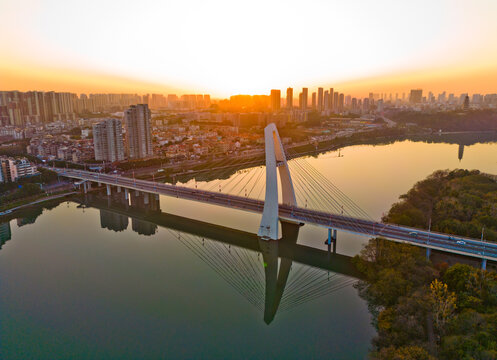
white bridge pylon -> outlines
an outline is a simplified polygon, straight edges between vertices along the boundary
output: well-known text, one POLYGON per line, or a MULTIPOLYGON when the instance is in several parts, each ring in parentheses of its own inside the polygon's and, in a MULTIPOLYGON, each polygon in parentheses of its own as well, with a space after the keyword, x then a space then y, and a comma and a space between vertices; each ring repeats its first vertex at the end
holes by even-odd
POLYGON ((294 189, 291 178, 289 169, 282 144, 275 124, 271 123, 264 128, 265 144, 266 180, 265 202, 261 221, 258 233, 258 236, 265 240, 279 240, 278 222, 279 218, 278 185, 277 169, 278 167, 282 189, 282 204, 296 207, 297 205, 294 189))

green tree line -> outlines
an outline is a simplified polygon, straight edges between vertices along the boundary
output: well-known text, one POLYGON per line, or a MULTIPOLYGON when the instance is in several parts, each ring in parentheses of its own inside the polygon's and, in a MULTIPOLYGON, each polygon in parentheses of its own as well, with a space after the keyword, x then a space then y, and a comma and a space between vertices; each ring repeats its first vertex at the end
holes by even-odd
POLYGON ((383 221, 414 227, 427 228, 431 220, 431 230, 475 238, 480 238, 483 228, 485 240, 497 241, 497 181, 491 177, 476 170, 455 170, 451 171, 445 170, 435 172, 426 179, 417 183, 408 193, 401 196, 401 201, 393 205, 388 214, 384 217, 383 221))
MULTIPOLYGON (((360 296, 367 300, 377 332, 370 355, 374 359, 390 360, 411 359, 421 360, 436 359, 497 359, 497 272, 487 271, 464 264, 456 264, 449 267, 446 263, 434 264, 425 257, 423 249, 411 245, 392 242, 381 238, 371 240, 353 260, 365 277, 357 286, 360 296)), ((432 229, 462 236, 478 237, 481 232, 481 227, 485 226, 486 239, 495 241, 497 228, 496 202, 497 198, 497 182, 490 176, 477 171, 459 170, 436 172, 424 180, 419 182, 393 206, 383 220, 398 224, 419 227, 427 227, 431 217, 432 229)))

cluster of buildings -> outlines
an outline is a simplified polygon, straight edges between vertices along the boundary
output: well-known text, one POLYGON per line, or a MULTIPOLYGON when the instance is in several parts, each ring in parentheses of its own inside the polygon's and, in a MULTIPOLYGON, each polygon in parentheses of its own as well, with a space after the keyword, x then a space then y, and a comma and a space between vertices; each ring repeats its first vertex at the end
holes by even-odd
MULTIPOLYGON (((437 107, 443 110, 454 110, 457 108, 461 108, 465 110, 472 109, 497 108, 497 94, 487 94, 483 95, 478 93, 474 94, 470 97, 468 93, 463 93, 458 95, 444 91, 436 96, 433 92, 429 91, 427 96, 423 96, 423 89, 414 89, 410 91, 409 98, 409 103, 414 106, 421 106, 425 108, 430 108, 437 107)), ((392 94, 390 94, 389 99, 390 103, 392 100, 392 94)))
POLYGON ((42 134, 44 135, 33 136, 26 148, 27 153, 45 160, 61 160, 79 163, 94 159, 94 149, 92 141, 89 139, 73 139, 68 135, 58 135, 42 134))
POLYGON ((147 104, 131 105, 124 113, 124 117, 126 141, 124 141, 123 130, 123 125, 121 120, 112 118, 104 120, 93 125, 93 140, 95 160, 112 162, 124 160, 126 157, 131 160, 147 158, 153 156, 151 121, 151 112, 147 104))
POLYGON ((8 125, 22 127, 31 124, 43 124, 60 121, 76 120, 79 114, 83 114, 99 112, 111 112, 122 111, 132 105, 140 103, 146 104, 153 108, 165 108, 187 110, 191 110, 209 107, 211 103, 210 95, 183 95, 179 97, 175 95, 147 94, 142 96, 135 94, 79 94, 64 92, 56 92, 30 91, 26 92, 14 91, 0 91, 0 126, 8 125))
MULTIPOLYGON (((28 139, 27 153, 45 160, 64 160, 79 163, 97 161, 113 162, 149 158, 155 155, 172 159, 194 159, 217 154, 250 154, 262 150, 260 129, 272 121, 282 128, 288 123, 298 124, 310 141, 314 135, 329 138, 335 133, 365 131, 379 125, 374 123, 375 117, 383 115, 385 109, 443 111, 447 110, 497 108, 497 94, 463 94, 457 95, 444 92, 436 95, 431 92, 424 94, 422 89, 413 89, 408 93, 371 93, 365 98, 352 97, 332 88, 319 87, 315 89, 303 88, 296 95, 293 88, 287 88, 283 98, 281 90, 273 89, 269 95, 236 95, 224 100, 211 101, 210 95, 114 94, 77 94, 64 92, 16 91, 0 91, 0 141, 28 139), (74 136, 70 129, 81 128, 81 136, 74 136), (317 129, 311 129, 318 123, 326 124, 317 129), (358 122, 346 122, 351 119, 358 122)), ((304 136, 293 136, 301 141, 304 136)))
MULTIPOLYGON (((497 108, 497 94, 473 94, 471 99, 467 93, 456 95, 452 93, 447 95, 445 91, 436 96, 430 91, 427 96, 423 96, 423 89, 412 89, 409 94, 403 93, 388 94, 386 93, 369 93, 369 96, 364 98, 358 98, 335 91, 334 88, 325 89, 320 86, 316 92, 312 92, 309 97, 309 89, 304 87, 298 96, 298 104, 296 107, 293 88, 287 88, 286 93, 286 98, 282 99, 280 90, 275 89, 271 90, 269 97, 266 101, 268 106, 274 113, 283 110, 316 111, 324 115, 349 113, 364 114, 369 114, 375 112, 382 112, 385 106, 389 106, 409 108, 410 107, 417 108, 421 105, 432 105, 443 106, 442 110, 447 110, 459 108, 468 109, 497 108)), ((235 98, 234 101, 239 101, 239 98, 235 98)))
MULTIPOLYGON (((336 92, 333 88, 326 89, 319 87, 316 92, 312 92, 310 97, 311 101, 309 102, 309 88, 302 88, 302 90, 298 96, 298 109, 303 110, 312 110, 338 113, 343 112, 345 104, 345 97, 343 93, 336 92)), ((274 111, 279 111, 281 108, 281 90, 271 90, 270 96, 271 110, 274 111)), ((287 88, 286 93, 286 100, 285 105, 287 109, 292 109, 295 107, 294 100, 294 93, 293 88, 287 88)))
POLYGON ((178 158, 185 159, 198 159, 208 155, 225 154, 235 152, 239 154, 244 154, 254 149, 260 136, 254 134, 247 131, 241 133, 238 127, 229 125, 202 125, 202 127, 186 121, 185 123, 159 127, 154 130, 154 135, 158 141, 156 145, 157 146, 156 153, 170 159, 178 158))
POLYGON ((24 158, 17 159, 8 157, 0 157, 0 183, 15 182, 19 179, 25 177, 33 176, 38 174, 37 167, 28 160, 24 158))

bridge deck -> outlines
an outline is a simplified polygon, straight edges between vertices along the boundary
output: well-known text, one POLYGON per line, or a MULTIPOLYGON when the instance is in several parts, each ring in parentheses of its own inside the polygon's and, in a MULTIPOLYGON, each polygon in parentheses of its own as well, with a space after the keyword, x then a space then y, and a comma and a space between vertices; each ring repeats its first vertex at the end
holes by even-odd
MULTIPOLYGON (((497 244, 453 235, 433 232, 425 230, 355 218, 297 207, 291 207, 280 204, 279 213, 281 220, 306 223, 353 233, 366 236, 380 236, 392 240, 432 249, 490 260, 497 260, 497 244)), ((63 176, 70 178, 90 181, 150 193, 169 196, 253 212, 262 214, 264 202, 256 199, 184 187, 167 184, 129 178, 115 175, 103 174, 86 171, 57 168, 53 170, 63 176)))

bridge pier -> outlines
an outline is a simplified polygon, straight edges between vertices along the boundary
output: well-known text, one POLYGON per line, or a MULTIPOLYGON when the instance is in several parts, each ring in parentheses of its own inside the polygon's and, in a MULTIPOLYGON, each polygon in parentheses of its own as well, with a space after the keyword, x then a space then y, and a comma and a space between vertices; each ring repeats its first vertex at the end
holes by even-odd
POLYGON ((135 191, 135 197, 138 197, 140 195, 140 191, 136 190, 135 191))
POLYGON ((124 190, 125 190, 125 199, 128 200, 129 200, 129 191, 126 187, 124 190))
POLYGON ((426 256, 427 260, 430 260, 431 252, 431 248, 426 248, 426 256))
POLYGON ((106 185, 107 196, 110 196, 111 194, 111 188, 109 184, 106 185))
POLYGON ((91 182, 87 182, 87 189, 90 190, 91 188, 91 182))
POLYGON ((117 192, 120 193, 121 193, 121 188, 119 185, 117 188, 117 192))
POLYGON ((85 181, 83 184, 83 190, 85 194, 88 192, 87 184, 85 181))
POLYGON ((144 204, 147 205, 149 204, 149 193, 144 193, 144 204))
POLYGON ((337 230, 335 229, 329 228, 328 231, 328 239, 326 243, 329 247, 329 250, 331 250, 331 246, 333 243, 333 251, 334 255, 336 253, 337 237, 337 230))
POLYGON ((487 259, 485 258, 483 258, 482 261, 482 270, 486 270, 487 259))

